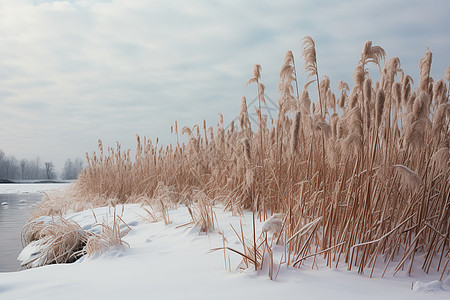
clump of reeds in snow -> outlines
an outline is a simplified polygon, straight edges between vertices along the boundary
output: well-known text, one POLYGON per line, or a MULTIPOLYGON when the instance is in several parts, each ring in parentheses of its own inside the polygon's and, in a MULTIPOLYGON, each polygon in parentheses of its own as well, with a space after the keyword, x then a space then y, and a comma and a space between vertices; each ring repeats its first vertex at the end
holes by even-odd
POLYGON ((50 264, 69 263, 73 262, 86 254, 91 256, 95 253, 103 253, 113 247, 120 247, 123 249, 129 245, 121 239, 129 232, 126 230, 120 230, 120 224, 123 223, 129 231, 131 228, 123 221, 114 208, 114 215, 112 223, 106 218, 102 223, 94 224, 92 228, 88 230, 84 230, 79 224, 72 220, 68 220, 61 216, 45 217, 38 218, 27 223, 22 230, 22 243, 25 248, 18 257, 22 266, 28 268, 41 266, 50 264), (95 233, 92 229, 101 225, 101 233, 95 233))
POLYGON ((94 224, 94 227, 99 226, 101 227, 101 234, 89 233, 87 238, 83 247, 78 253, 81 254, 91 256, 95 254, 100 254, 104 253, 112 248, 117 247, 123 250, 130 245, 122 239, 131 229, 119 216, 114 215, 113 221, 110 225, 107 218, 101 223, 94 224), (127 226, 128 230, 120 230, 120 224, 121 222, 127 226))
MULTIPOLYGON (((146 201, 155 209, 153 217, 170 222, 167 209, 185 201, 194 213, 197 208, 203 212, 193 217, 203 227, 212 229, 213 203, 223 203, 225 207, 239 214, 245 208, 254 210, 254 216, 264 222, 268 215, 276 212, 287 216, 281 233, 286 241, 287 264, 301 266, 301 262, 320 253, 331 267, 344 263, 363 272, 369 267, 372 272, 382 256, 387 266, 395 261, 398 267, 410 272, 416 263, 415 254, 421 252, 427 257, 421 267, 427 272, 433 267, 440 272, 445 272, 444 262, 449 248, 446 236, 450 235, 448 197, 450 193, 449 176, 450 115, 449 102, 450 67, 446 68, 445 79, 431 79, 432 55, 428 49, 420 61, 420 78, 414 80, 401 69, 401 60, 397 56, 387 59, 385 50, 369 41, 364 44, 354 72, 354 84, 339 82, 340 97, 336 97, 332 90, 335 85, 327 76, 320 83, 315 40, 310 37, 304 37, 300 53, 310 82, 298 82, 294 52, 288 51, 280 70, 279 99, 280 108, 272 127, 261 111, 265 88, 261 81, 262 66, 256 64, 248 84, 256 84, 258 104, 258 125, 254 130, 250 124, 246 99, 242 98, 237 131, 233 126, 227 130, 221 114, 216 128, 203 122, 203 126, 185 127, 183 131, 187 138, 183 144, 178 138, 178 124, 175 122, 176 145, 162 146, 156 141, 138 137, 135 160, 131 158, 130 151, 121 149, 120 145, 105 148, 99 141, 99 150, 87 156, 88 166, 80 175, 70 196, 45 200, 40 214, 60 214, 78 202, 70 199, 82 199, 78 208, 89 207, 90 200, 94 206, 108 205, 108 199, 116 198, 119 203, 146 201), (315 81, 318 97, 311 99, 308 90, 315 81), (297 233, 313 220, 319 220, 303 235, 297 233), (375 65, 380 77, 371 75, 369 65, 375 65), (196 198, 197 191, 202 191, 204 197, 196 198), (299 94, 298 85, 304 88, 299 94)), ((256 233, 244 250, 246 264, 260 266, 264 251, 256 244, 256 233)))
POLYGON ((67 220, 61 217, 55 217, 50 219, 44 220, 37 219, 26 224, 22 231, 22 242, 24 246, 27 246, 26 251, 22 251, 21 255, 17 258, 21 261, 22 266, 28 268, 41 266, 49 264, 65 263, 69 263, 74 261, 80 257, 77 253, 82 250, 89 235, 75 222, 67 220))
POLYGON ((213 202, 204 192, 200 191, 196 191, 194 195, 195 203, 192 210, 190 206, 187 206, 193 222, 195 226, 197 226, 200 228, 199 233, 208 233, 214 231, 215 227, 215 222, 216 216, 213 210, 213 202))

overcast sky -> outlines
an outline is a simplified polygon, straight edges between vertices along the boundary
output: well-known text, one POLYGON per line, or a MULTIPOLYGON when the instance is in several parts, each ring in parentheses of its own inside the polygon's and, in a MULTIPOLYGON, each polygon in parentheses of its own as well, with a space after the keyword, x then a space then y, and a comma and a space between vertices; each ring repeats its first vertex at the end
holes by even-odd
MULTIPOLYGON (((193 126, 206 118, 208 125, 216 125, 218 112, 222 112, 227 123, 238 115, 241 96, 254 98, 255 90, 244 85, 251 76, 253 64, 262 64, 262 80, 267 86, 267 95, 276 101, 279 70, 287 50, 294 51, 298 65, 302 65, 300 54, 302 36, 311 35, 316 42, 319 72, 330 77, 332 88, 336 92, 337 80, 343 80, 352 85, 351 76, 365 41, 370 40, 386 49, 387 57, 398 56, 404 70, 418 82, 418 63, 428 46, 433 53, 432 77, 443 78, 446 66, 450 64, 450 0, 418 1, 406 0, 342 1, 282 0, 272 1, 225 1, 203 0, 196 1, 144 0, 80 0, 62 1, 40 0, 0 0, 0 147, 6 154, 29 159, 40 156, 41 161, 54 161, 59 172, 67 158, 84 158, 84 153, 96 150, 97 140, 102 139, 105 145, 114 145, 118 140, 124 148, 134 148, 136 133, 154 140, 157 136, 165 144, 176 141, 170 133, 170 127, 177 119, 180 128, 184 125, 193 126)), ((301 72, 299 76, 302 86, 306 77, 301 72)))

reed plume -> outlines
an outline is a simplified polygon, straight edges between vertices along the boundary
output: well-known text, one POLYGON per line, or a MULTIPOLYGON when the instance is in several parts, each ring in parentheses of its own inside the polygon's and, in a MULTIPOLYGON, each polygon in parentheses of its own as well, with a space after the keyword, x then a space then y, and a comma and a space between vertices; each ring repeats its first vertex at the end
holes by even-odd
POLYGON ((340 80, 339 79, 337 88, 341 91, 341 95, 339 99, 338 100, 338 105, 342 110, 345 106, 345 102, 347 98, 347 92, 350 90, 348 84, 340 80))
POLYGON ((398 164, 400 165, 394 165, 393 167, 396 169, 400 176, 402 183, 407 186, 407 188, 411 191, 415 191, 420 187, 422 183, 422 179, 421 178, 418 174, 409 168, 403 165, 398 164))
POLYGON ((427 48, 427 50, 423 57, 421 58, 419 62, 420 78, 419 85, 419 89, 426 92, 429 92, 430 75, 432 60, 432 55, 431 51, 427 48))
POLYGON ((247 134, 249 132, 251 132, 251 125, 248 114, 246 99, 245 97, 242 97, 239 116, 239 125, 241 129, 241 131, 247 134))
POLYGON ((359 63, 361 66, 364 74, 366 73, 365 69, 365 65, 368 63, 372 63, 376 64, 379 68, 381 74, 381 61, 385 59, 386 54, 383 48, 379 46, 374 46, 372 45, 372 41, 366 41, 364 45, 363 49, 359 63))
POLYGON ((306 36, 301 40, 303 41, 301 54, 305 62, 303 68, 308 74, 308 78, 315 76, 316 78, 309 83, 316 81, 318 92, 320 111, 323 116, 322 103, 322 98, 320 89, 320 85, 318 69, 317 64, 317 58, 315 44, 314 40, 310 36, 306 36))
POLYGON ((384 90, 380 89, 377 93, 376 100, 376 112, 375 110, 376 118, 376 126, 379 127, 380 127, 382 118, 385 100, 385 95, 384 90))
POLYGON ((292 129, 291 140, 291 153, 294 154, 295 154, 298 148, 299 132, 301 120, 301 115, 300 111, 298 111, 295 113, 294 120, 292 129))

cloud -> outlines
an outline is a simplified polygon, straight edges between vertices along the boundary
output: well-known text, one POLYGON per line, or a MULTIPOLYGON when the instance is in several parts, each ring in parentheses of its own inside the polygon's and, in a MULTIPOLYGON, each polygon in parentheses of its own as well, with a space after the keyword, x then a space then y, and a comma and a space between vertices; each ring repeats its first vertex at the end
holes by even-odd
MULTIPOLYGON (((433 76, 441 78, 449 59, 448 13, 450 5, 446 0, 436 1, 431 5, 421 1, 193 1, 134 0, 82 1, 3 0, 0 4, 0 123, 0 148, 9 154, 27 158, 39 155, 45 160, 53 160, 61 167, 66 158, 81 157, 84 153, 95 150, 98 138, 104 139, 104 144, 112 144, 120 140, 125 148, 134 146, 135 132, 153 139, 157 136, 166 144, 175 140, 170 134, 170 127, 176 119, 180 124, 191 126, 206 119, 209 125, 216 125, 218 112, 223 112, 226 121, 232 120, 238 113, 240 100, 244 94, 251 100, 255 95, 254 87, 243 87, 251 74, 253 63, 263 65, 263 80, 267 87, 267 92, 275 101, 279 69, 287 50, 293 50, 300 66, 300 38, 310 34, 316 41, 320 72, 330 76, 333 88, 339 79, 351 82, 351 75, 365 41, 370 40, 386 49, 388 56, 400 56, 403 68, 417 78, 419 60, 428 45, 434 53, 433 76)), ((302 73, 298 75, 303 83, 306 77, 302 73)))

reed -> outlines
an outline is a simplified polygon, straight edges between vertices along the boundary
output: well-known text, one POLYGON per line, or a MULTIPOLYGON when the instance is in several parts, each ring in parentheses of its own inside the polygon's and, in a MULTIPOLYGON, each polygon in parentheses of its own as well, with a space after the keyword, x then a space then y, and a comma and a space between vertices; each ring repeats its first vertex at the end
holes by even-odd
MULTIPOLYGON (((323 256, 330 267, 344 263, 360 272, 373 271, 377 262, 383 259, 386 266, 397 261, 396 271, 406 267, 410 273, 417 252, 428 257, 422 267, 427 272, 432 268, 444 274, 448 269, 450 225, 450 167, 449 155, 450 133, 449 75, 439 81, 430 77, 432 55, 429 49, 420 61, 420 77, 416 89, 412 78, 401 70, 400 58, 391 58, 385 63, 385 50, 366 41, 355 71, 353 88, 341 80, 338 85, 341 94, 337 100, 331 89, 332 85, 327 76, 319 83, 315 44, 312 38, 305 37, 303 47, 304 69, 315 79, 320 97, 311 104, 307 82, 299 95, 293 53, 288 52, 280 72, 280 86, 279 113, 272 127, 268 127, 265 116, 258 110, 258 128, 254 132, 249 121, 246 99, 242 98, 239 119, 239 130, 225 130, 221 115, 215 130, 204 122, 202 134, 199 126, 183 128, 182 133, 188 137, 187 142, 179 143, 177 122, 173 129, 178 144, 165 147, 138 135, 135 158, 118 146, 104 149, 100 140, 98 153, 86 154, 88 165, 74 184, 71 198, 76 199, 95 199, 94 206, 107 205, 109 199, 114 198, 120 203, 141 202, 143 196, 150 204, 166 206, 183 203, 200 207, 192 218, 206 232, 214 229, 211 203, 221 203, 238 215, 244 209, 253 209, 254 217, 264 221, 276 212, 284 216, 281 232, 277 233, 286 242, 286 264, 299 267, 310 257, 323 256), (372 82, 367 66, 372 63, 379 67, 380 82, 372 82)), ((260 267, 265 253, 271 253, 254 232, 252 241, 246 241, 242 236, 244 263, 260 267)), ((257 64, 248 84, 257 84, 259 105, 264 102, 264 86, 261 82, 261 67, 257 64)), ((52 199, 43 203, 42 214, 59 213, 49 209, 52 199)), ((93 204, 89 200, 83 200, 77 210, 93 204)))

